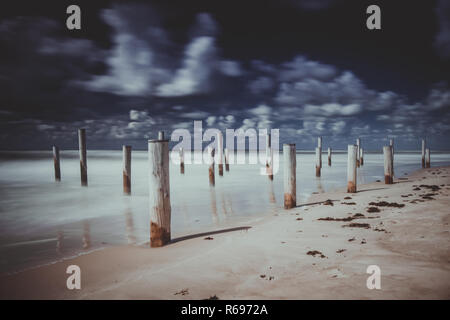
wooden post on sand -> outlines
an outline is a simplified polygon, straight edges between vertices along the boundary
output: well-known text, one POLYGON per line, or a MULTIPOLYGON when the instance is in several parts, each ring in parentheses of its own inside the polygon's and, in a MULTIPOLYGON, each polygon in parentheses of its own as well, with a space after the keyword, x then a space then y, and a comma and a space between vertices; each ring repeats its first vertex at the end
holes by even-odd
POLYGON ((348 179, 347 192, 350 193, 356 193, 357 189, 357 154, 358 146, 356 145, 348 145, 348 153, 347 174, 347 181, 348 179))
POLYGON ((284 168, 284 208, 288 209, 292 208, 296 206, 296 149, 295 144, 283 144, 284 168))
POLYGON ((150 241, 151 247, 160 247, 170 242, 171 238, 171 211, 170 196, 169 173, 169 155, 168 140, 157 140, 148 140, 149 172, 149 198, 150 220, 150 241))

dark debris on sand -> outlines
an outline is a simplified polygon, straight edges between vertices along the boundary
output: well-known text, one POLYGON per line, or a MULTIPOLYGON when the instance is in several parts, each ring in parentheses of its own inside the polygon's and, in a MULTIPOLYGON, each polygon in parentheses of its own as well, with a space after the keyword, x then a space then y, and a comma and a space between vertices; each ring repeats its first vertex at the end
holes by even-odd
POLYGON ((435 185, 423 185, 423 184, 418 187, 425 188, 432 190, 433 192, 437 191, 441 189, 439 186, 435 185))
POLYGON ((313 251, 309 251, 308 250, 307 255, 312 255, 314 258, 317 254, 318 256, 319 254, 320 258, 326 258, 325 254, 324 256, 322 252, 315 250, 311 250, 313 251))
POLYGON ((368 213, 380 212, 380 209, 376 207, 369 207, 367 210, 368 213))
POLYGON ((214 238, 209 236, 207 237, 205 237, 204 240, 213 240, 214 238))
POLYGON ((360 228, 362 228, 369 229, 370 227, 371 226, 367 223, 351 223, 349 224, 341 226, 343 227, 360 228))
POLYGON ((405 204, 399 204, 395 202, 379 201, 381 202, 371 202, 368 204, 372 206, 385 207, 390 207, 401 208, 405 206, 405 204))
POLYGON ((333 202, 331 201, 333 200, 328 199, 322 203, 324 204, 322 205, 329 205, 334 206, 333 202))
POLYGON ((354 202, 341 202, 341 204, 348 205, 356 205, 356 203, 354 202))

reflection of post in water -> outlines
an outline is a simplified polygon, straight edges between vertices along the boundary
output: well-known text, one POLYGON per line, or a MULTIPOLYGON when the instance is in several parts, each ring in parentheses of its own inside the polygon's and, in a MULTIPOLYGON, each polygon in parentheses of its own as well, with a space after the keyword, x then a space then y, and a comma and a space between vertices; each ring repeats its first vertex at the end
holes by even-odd
POLYGON ((317 185, 317 189, 319 193, 324 193, 324 190, 322 185, 321 180, 320 178, 316 178, 317 185))
POLYGON ((216 201, 216 194, 215 189, 214 187, 210 187, 211 206, 212 212, 212 219, 214 224, 217 224, 218 222, 217 206, 216 201))
POLYGON ((233 215, 234 214, 232 204, 232 200, 231 195, 227 194, 226 199, 226 201, 228 209, 228 213, 231 215, 233 215))
POLYGON ((63 232, 60 230, 58 230, 57 235, 56 247, 56 251, 59 255, 61 253, 63 237, 63 232))
POLYGON ((83 221, 83 238, 82 236, 83 249, 87 249, 91 247, 90 227, 90 226, 89 222, 90 221, 87 220, 83 221))
POLYGON ((221 202, 223 214, 226 218, 227 216, 227 209, 225 199, 224 193, 222 191, 221 194, 221 202))
POLYGON ((269 184, 269 199, 270 203, 276 203, 276 200, 274 192, 273 182, 271 181, 269 184))
POLYGON ((134 234, 134 228, 133 217, 132 212, 130 208, 127 208, 125 212, 126 228, 126 232, 127 236, 128 244, 135 244, 136 242, 136 238, 134 234))

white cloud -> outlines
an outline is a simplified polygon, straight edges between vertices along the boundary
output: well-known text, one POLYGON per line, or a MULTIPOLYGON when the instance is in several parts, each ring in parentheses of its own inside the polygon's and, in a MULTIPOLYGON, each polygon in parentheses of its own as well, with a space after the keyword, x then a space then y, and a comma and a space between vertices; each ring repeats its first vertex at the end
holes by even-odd
POLYGON ((172 80, 168 83, 160 85, 156 90, 156 95, 164 97, 172 97, 190 95, 197 93, 205 93, 209 91, 209 78, 212 71, 211 68, 211 61, 213 61, 215 57, 215 53, 214 38, 205 36, 202 36, 194 39, 186 48, 185 57, 182 68, 178 70, 172 80))
POLYGON ((359 104, 341 105, 337 103, 328 103, 320 106, 308 105, 304 106, 304 114, 306 115, 331 116, 351 116, 356 115, 362 111, 362 107, 359 104))

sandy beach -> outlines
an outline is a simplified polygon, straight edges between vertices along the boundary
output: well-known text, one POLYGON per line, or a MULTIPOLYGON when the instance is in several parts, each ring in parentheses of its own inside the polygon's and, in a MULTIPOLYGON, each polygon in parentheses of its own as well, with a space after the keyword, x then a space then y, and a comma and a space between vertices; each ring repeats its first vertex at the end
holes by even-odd
POLYGON ((103 249, 71 259, 0 278, 0 299, 207 299, 214 296, 220 299, 450 299, 450 167, 419 170, 408 176, 401 177, 392 185, 376 182, 360 186, 356 194, 348 194, 344 188, 331 192, 313 195, 307 203, 302 203, 292 210, 277 209, 272 216, 223 232, 195 235, 172 243, 162 248, 150 248, 146 246, 123 246, 103 249), (66 268, 70 265, 78 265, 81 269, 81 290, 68 290, 66 268), (366 271, 369 265, 378 265, 381 271, 381 289, 369 290, 365 284, 369 275, 366 271))

